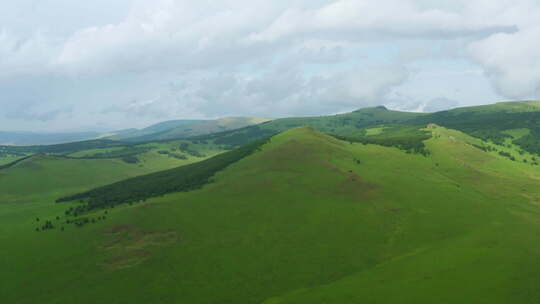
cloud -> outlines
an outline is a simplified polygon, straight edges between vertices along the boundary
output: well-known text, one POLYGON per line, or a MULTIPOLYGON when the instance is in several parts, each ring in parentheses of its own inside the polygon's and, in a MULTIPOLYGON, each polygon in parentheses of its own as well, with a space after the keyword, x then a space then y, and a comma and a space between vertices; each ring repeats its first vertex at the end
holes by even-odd
POLYGON ((476 41, 472 41, 468 47, 468 55, 483 68, 486 76, 491 82, 498 93, 507 98, 517 99, 540 98, 540 55, 538 51, 540 44, 538 40, 540 36, 540 4, 533 0, 519 0, 517 1, 498 1, 489 11, 492 15, 502 22, 514 24, 518 30, 510 33, 497 33, 476 41))
POLYGON ((329 74, 307 76, 294 67, 275 69, 263 74, 253 77, 235 73, 224 73, 203 78, 180 91, 175 93, 184 104, 189 104, 194 111, 214 116, 222 114, 233 115, 237 113, 260 116, 311 115, 318 115, 351 110, 363 107, 383 104, 390 90, 406 81, 409 74, 407 70, 401 67, 393 66, 377 66, 373 67, 357 67, 329 74))
POLYGON ((494 35, 484 40, 473 43, 470 47, 471 56, 484 67, 486 75, 494 84, 499 93, 507 97, 516 99, 537 98, 540 96, 540 52, 538 51, 540 48, 540 26, 523 29, 516 33, 510 34, 500 34, 494 35))
POLYGON ((72 113, 72 109, 66 108, 68 109, 59 108, 61 109, 47 110, 39 109, 39 105, 35 103, 21 103, 17 104, 14 104, 10 107, 4 109, 4 115, 3 115, 5 119, 11 119, 27 121, 34 121, 47 122, 68 116, 72 113))
POLYGON ((474 16, 466 9, 459 11, 446 10, 436 7, 428 7, 424 1, 390 0, 379 1, 359 0, 338 0, 316 9, 287 9, 268 27, 261 31, 248 36, 247 41, 252 42, 268 42, 286 38, 297 38, 306 36, 330 39, 364 40, 378 39, 391 37, 397 38, 449 39, 467 36, 487 35, 501 31, 508 32, 515 31, 515 27, 489 18, 485 19, 474 16))
MULTIPOLYGON (((467 105, 471 100, 479 102, 478 94, 488 91, 485 79, 489 79, 496 91, 507 98, 538 97, 540 60, 535 50, 540 24, 538 17, 540 4, 532 0, 429 1, 425 0, 327 0, 251 1, 127 0, 111 1, 99 0, 77 5, 65 0, 23 0, 3 5, 0 14, 0 106, 5 110, 13 104, 37 103, 25 118, 22 111, 13 111, 0 127, 21 129, 39 126, 61 129, 84 125, 102 128, 138 127, 161 120, 185 118, 211 118, 228 115, 284 116, 335 113, 384 103, 398 109, 438 109, 455 100, 467 105), (459 77, 444 72, 453 68, 474 71, 482 70, 484 74, 468 76, 465 91, 476 86, 484 88, 473 93, 452 94, 466 81, 456 82, 459 77)), ((490 90, 485 102, 495 102, 490 90)))
MULTIPOLYGON (((99 26, 87 27, 76 32, 63 43, 61 49, 52 61, 56 68, 70 72, 108 72, 112 70, 139 72, 151 69, 192 69, 211 68, 248 63, 260 56, 312 40, 327 41, 346 41, 353 42, 386 39, 451 39, 475 36, 483 37, 502 32, 508 33, 516 30, 512 23, 499 21, 495 18, 479 18, 466 7, 459 12, 421 5, 417 1, 389 0, 378 1, 352 0, 324 1, 322 5, 310 5, 303 1, 289 7, 278 4, 270 7, 261 1, 228 1, 212 6, 197 5, 190 1, 159 0, 150 2, 141 1, 131 9, 127 17, 121 22, 99 26), (256 5, 263 5, 262 9, 256 5)), ((313 60, 321 60, 320 56, 313 56, 313 60)))
POLYGON ((37 32, 28 37, 20 37, 5 29, 0 28, 0 78, 10 77, 22 75, 35 75, 40 74, 44 71, 49 69, 50 58, 54 56, 55 48, 50 39, 44 36, 44 34, 37 32))

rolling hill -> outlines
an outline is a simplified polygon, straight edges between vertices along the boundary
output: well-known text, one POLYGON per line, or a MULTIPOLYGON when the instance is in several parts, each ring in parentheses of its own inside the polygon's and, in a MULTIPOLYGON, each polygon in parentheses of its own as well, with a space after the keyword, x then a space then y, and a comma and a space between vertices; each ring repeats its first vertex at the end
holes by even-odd
POLYGON ((268 121, 271 120, 266 118, 244 117, 229 117, 215 120, 181 120, 169 121, 150 126, 141 130, 136 130, 106 137, 107 139, 131 142, 143 142, 161 140, 166 140, 184 138, 224 131, 236 129, 268 121))
POLYGON ((113 131, 107 133, 89 132, 44 133, 24 132, 10 132, 0 131, 0 145, 22 146, 37 145, 52 145, 61 144, 79 141, 86 141, 106 139, 107 140, 131 142, 142 142, 177 139, 236 129, 268 121, 271 120, 266 118, 246 117, 227 117, 214 120, 174 120, 161 122, 142 129, 129 129, 113 131))
MULTIPOLYGON (((192 178, 181 181, 177 188, 162 192, 152 190, 186 175, 180 170, 160 175, 163 181, 152 185, 153 174, 140 176, 120 184, 98 187, 100 195, 113 197, 143 186, 150 195, 82 212, 76 216, 65 212, 91 203, 92 192, 85 191, 108 182, 100 176, 87 180, 83 169, 52 183, 56 190, 40 196, 40 189, 9 186, 14 179, 5 176, 15 170, 40 170, 17 166, 1 173, 3 187, 17 189, 22 197, 29 191, 36 198, 31 201, 17 200, 15 196, 3 196, 0 211, 1 231, 3 280, 0 291, 7 303, 97 303, 341 303, 536 303, 540 298, 537 286, 540 274, 537 258, 540 253, 540 236, 537 232, 540 224, 540 166, 534 164, 535 155, 522 150, 513 142, 498 144, 440 126, 398 127, 362 125, 361 130, 337 137, 322 133, 310 127, 297 127, 277 134, 248 151, 234 150, 215 157, 232 161, 214 171, 211 177, 195 188, 180 188, 192 183, 192 178), (422 154, 394 138, 411 138, 412 142, 421 142, 428 153, 422 154), (54 203, 55 199, 82 193, 74 202, 54 203), (68 179, 71 187, 59 186, 68 179)), ((202 165, 189 170, 197 173, 211 165, 202 165)), ((111 180, 118 173, 108 173, 111 180)))
POLYGON ((22 160, 31 156, 42 154, 56 157, 56 159, 101 159, 118 160, 134 164, 145 161, 146 158, 157 159, 169 159, 168 163, 173 167, 177 165, 186 163, 186 160, 193 161, 204 159, 208 157, 225 151, 226 147, 215 144, 211 141, 184 139, 171 140, 136 143, 129 143, 104 139, 49 145, 23 146, 0 146, 0 169, 13 166, 22 160))
POLYGON ((215 143, 234 147, 249 143, 254 140, 267 137, 292 128, 302 126, 309 126, 319 131, 335 135, 356 137, 366 135, 365 130, 374 127, 397 126, 424 126, 431 123, 458 130, 478 138, 500 144, 510 141, 518 145, 523 150, 533 153, 540 154, 540 101, 525 101, 521 102, 502 102, 494 104, 481 106, 457 108, 452 110, 430 113, 419 113, 390 110, 382 106, 362 109, 349 113, 330 116, 312 117, 298 117, 277 119, 257 125, 235 130, 197 137, 206 140, 212 139, 215 143))

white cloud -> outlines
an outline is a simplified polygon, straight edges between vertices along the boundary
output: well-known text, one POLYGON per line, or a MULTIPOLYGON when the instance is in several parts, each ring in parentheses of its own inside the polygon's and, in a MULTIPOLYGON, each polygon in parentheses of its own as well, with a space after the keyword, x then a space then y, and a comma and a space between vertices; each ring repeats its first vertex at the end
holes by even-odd
MULTIPOLYGON (((445 1, 417 0, 328 0, 250 1, 132 0, 112 1, 98 0, 86 3, 80 8, 69 0, 23 0, 3 5, 0 13, 0 107, 15 103, 30 103, 36 108, 29 117, 13 110, 0 127, 26 128, 31 117, 49 119, 47 126, 66 128, 78 124, 107 126, 111 128, 137 126, 165 119, 233 115, 275 116, 334 113, 372 105, 389 104, 397 108, 444 108, 444 103, 465 104, 487 90, 483 89, 470 94, 452 95, 463 82, 456 82, 457 77, 441 72, 460 58, 462 72, 483 70, 499 94, 512 98, 539 97, 540 57, 537 52, 540 23, 540 4, 533 0, 467 0, 445 1), (406 84, 406 99, 394 98, 406 84), (418 73, 433 76, 415 80, 418 73)), ((472 81, 466 89, 479 85, 483 76, 477 74, 465 76, 472 81)), ((489 94, 484 102, 491 102, 494 94, 489 94)))
MULTIPOLYGON (((540 43, 538 39, 540 35, 540 2, 532 0, 520 0, 516 1, 497 1, 496 5, 484 7, 491 8, 488 13, 502 22, 514 24, 518 30, 511 33, 497 33, 483 39, 472 42, 468 48, 469 54, 473 60, 482 66, 486 75, 490 80, 499 94, 511 99, 540 98, 540 54, 538 50, 540 43)), ((476 7, 478 11, 482 7, 476 7)))
POLYGON ((298 6, 286 7, 279 5, 258 7, 262 1, 228 1, 213 6, 197 5, 190 1, 159 0, 150 2, 139 2, 122 22, 80 29, 63 44, 61 52, 53 61, 57 66, 68 70, 101 72, 111 70, 143 71, 149 69, 180 68, 184 69, 203 68, 244 63, 261 55, 266 55, 270 50, 279 51, 281 46, 287 48, 311 39, 322 41, 360 41, 387 38, 408 39, 412 38, 445 39, 478 35, 483 36, 499 32, 510 32, 514 30, 513 24, 492 18, 479 18, 475 15, 479 10, 464 8, 459 12, 420 5, 417 1, 385 0, 376 2, 365 0, 339 0, 313 6, 302 2, 298 6))
POLYGON ((475 35, 483 35, 500 31, 513 31, 512 26, 490 18, 480 18, 464 6, 462 10, 457 12, 434 7, 428 7, 420 1, 396 0, 375 1, 363 0, 339 0, 322 7, 314 9, 289 9, 285 11, 267 28, 248 37, 249 42, 273 41, 291 36, 297 38, 304 35, 322 37, 329 39, 346 39, 351 40, 378 39, 386 37, 403 38, 425 38, 444 39, 475 35))
POLYGON ((392 66, 379 66, 377 67, 358 67, 328 75, 306 76, 294 68, 286 68, 276 69, 255 77, 247 77, 241 74, 223 74, 205 77, 176 93, 197 112, 217 116, 225 114, 230 115, 237 113, 260 116, 311 115, 318 115, 353 110, 361 107, 379 105, 384 102, 391 89, 403 83, 408 78, 408 72, 403 68, 392 66))
POLYGON ((540 26, 525 28, 514 34, 498 34, 481 41, 473 43, 470 47, 471 56, 484 67, 487 75, 493 82, 499 93, 507 97, 517 99, 532 98, 536 98, 540 97, 540 52, 538 51, 540 48, 540 26))
POLYGON ((30 37, 19 37, 5 29, 0 29, 0 78, 17 76, 22 74, 29 75, 39 74, 43 71, 49 69, 49 59, 54 55, 55 49, 50 40, 41 33, 37 32, 30 37))

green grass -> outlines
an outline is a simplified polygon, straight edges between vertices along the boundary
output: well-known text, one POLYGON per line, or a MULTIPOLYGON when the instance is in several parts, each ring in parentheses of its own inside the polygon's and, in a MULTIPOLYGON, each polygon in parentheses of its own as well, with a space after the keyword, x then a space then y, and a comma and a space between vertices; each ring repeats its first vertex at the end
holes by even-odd
POLYGON ((258 150, 267 140, 260 140, 243 147, 191 164, 136 177, 105 186, 93 189, 89 191, 76 194, 60 198, 56 202, 62 202, 78 200, 85 200, 85 204, 78 209, 83 211, 116 206, 123 203, 130 203, 144 201, 149 198, 164 195, 170 193, 198 189, 211 182, 211 178, 218 172, 258 150))
POLYGON ((509 129, 502 132, 509 135, 514 139, 518 139, 521 138, 530 134, 530 130, 525 128, 519 128, 517 129, 509 129))
POLYGON ((91 149, 83 150, 75 152, 68 154, 68 156, 75 157, 91 157, 97 154, 102 153, 107 153, 121 151, 125 149, 127 147, 122 146, 120 147, 103 148, 91 149))
POLYGON ((6 165, 24 157, 25 156, 17 155, 8 154, 6 155, 2 155, 0 158, 0 166, 6 165))
MULTIPOLYGON (((0 228, 2 282, 0 292, 7 303, 337 303, 538 303, 540 236, 537 232, 540 224, 540 170, 538 166, 512 161, 493 152, 485 152, 473 146, 489 144, 459 132, 440 127, 430 130, 434 134, 425 144, 431 155, 408 154, 396 148, 345 142, 307 128, 297 128, 275 136, 260 150, 217 173, 214 182, 198 190, 149 199, 146 203, 107 210, 107 219, 79 228, 67 224, 64 232, 56 230, 35 232, 35 218, 52 220, 58 227, 65 219, 61 214, 68 205, 54 203, 55 195, 67 194, 76 188, 88 188, 109 178, 116 170, 92 180, 78 180, 82 174, 73 170, 69 187, 60 186, 68 177, 59 176, 48 186, 16 187, 18 196, 4 197, 0 209, 0 228), (42 191, 40 199, 25 201, 16 198, 42 191), (46 188, 56 188, 53 195, 46 188)), ((86 216, 95 218, 104 214, 104 209, 86 216)), ((37 182, 46 179, 43 175, 35 177, 37 182)), ((56 174, 67 171, 68 165, 56 174)))
POLYGON ((378 127, 370 128, 365 129, 365 135, 368 136, 380 135, 384 131, 385 127, 383 125, 382 127, 378 127))

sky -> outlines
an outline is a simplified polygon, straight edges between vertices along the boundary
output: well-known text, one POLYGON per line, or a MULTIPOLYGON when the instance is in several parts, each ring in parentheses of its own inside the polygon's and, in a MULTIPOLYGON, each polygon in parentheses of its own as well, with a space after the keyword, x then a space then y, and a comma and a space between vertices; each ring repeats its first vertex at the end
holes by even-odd
POLYGON ((487 104, 502 101, 540 99, 540 0, 334 0, 213 0, 91 0, 0 0, 0 130, 54 132, 93 130, 102 131, 146 126, 161 121, 176 119, 210 119, 229 116, 279 117, 334 114, 377 105, 404 111, 436 111, 461 106, 487 104))

